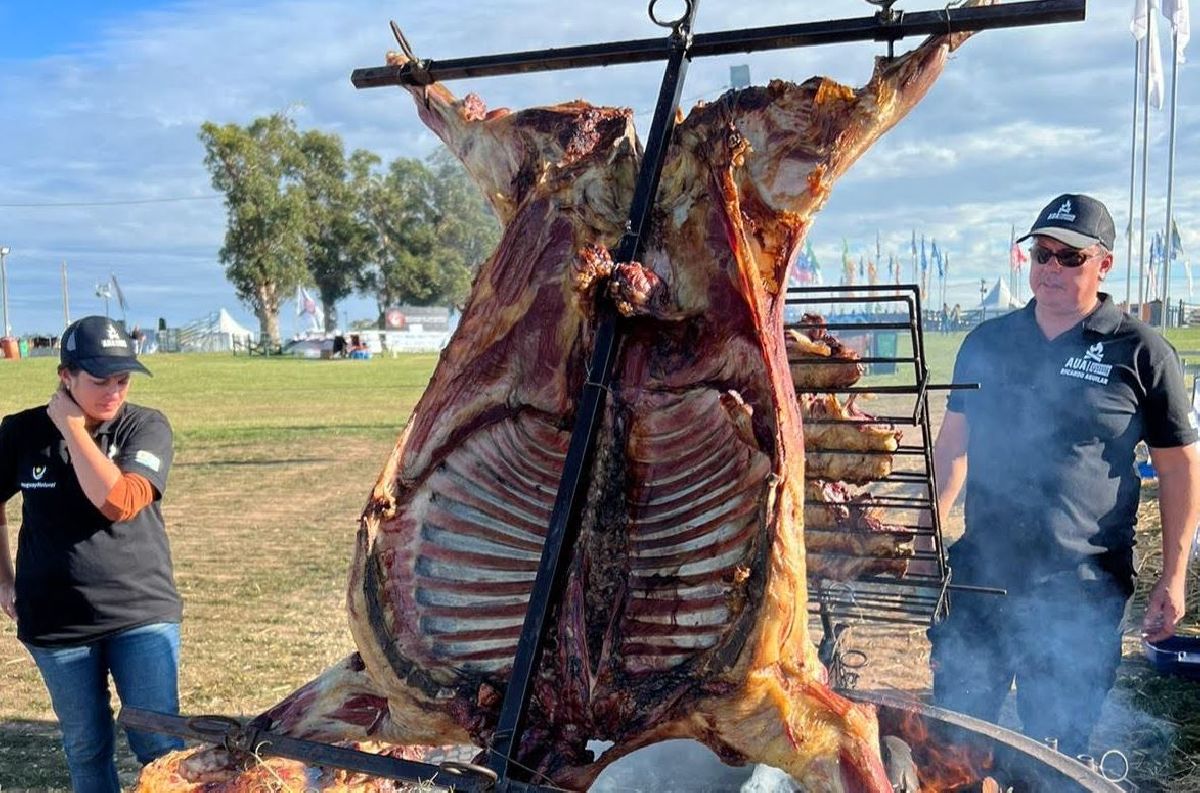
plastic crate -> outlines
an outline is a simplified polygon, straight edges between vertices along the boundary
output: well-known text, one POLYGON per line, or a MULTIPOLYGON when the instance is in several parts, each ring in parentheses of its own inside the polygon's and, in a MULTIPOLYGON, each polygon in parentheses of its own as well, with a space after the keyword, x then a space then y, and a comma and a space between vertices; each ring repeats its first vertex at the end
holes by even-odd
POLYGON ((1178 675, 1192 679, 1200 680, 1200 637, 1188 636, 1173 636, 1167 639, 1153 643, 1143 640, 1143 654, 1160 673, 1178 675))

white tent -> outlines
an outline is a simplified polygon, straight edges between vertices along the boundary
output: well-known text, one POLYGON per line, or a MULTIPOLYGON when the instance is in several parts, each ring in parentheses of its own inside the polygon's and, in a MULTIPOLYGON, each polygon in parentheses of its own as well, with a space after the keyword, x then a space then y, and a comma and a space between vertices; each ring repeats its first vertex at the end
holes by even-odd
POLYGON ((234 349, 235 343, 243 347, 248 341, 257 340, 258 334, 247 329, 235 320, 226 309, 221 308, 206 316, 188 323, 179 329, 178 342, 178 350, 188 352, 202 352, 229 351, 234 349))
POLYGON ((1014 309, 1023 307, 1024 303, 1014 298, 1004 278, 1000 277, 981 303, 981 308, 984 318, 988 316, 995 316, 1006 313, 1014 309))

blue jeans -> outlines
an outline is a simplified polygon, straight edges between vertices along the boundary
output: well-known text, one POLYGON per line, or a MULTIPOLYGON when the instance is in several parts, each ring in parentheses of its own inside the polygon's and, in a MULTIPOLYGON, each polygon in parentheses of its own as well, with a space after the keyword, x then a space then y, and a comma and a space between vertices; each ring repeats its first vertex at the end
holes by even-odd
MULTIPOLYGON (((169 714, 178 714, 178 679, 180 627, 177 623, 155 623, 123 631, 89 644, 60 647, 26 645, 38 667, 49 692, 60 726, 72 784, 75 793, 120 793, 115 757, 114 724, 107 677, 111 673, 122 705, 169 714)), ((143 765, 171 751, 183 748, 183 741, 176 737, 126 730, 131 750, 143 765)))

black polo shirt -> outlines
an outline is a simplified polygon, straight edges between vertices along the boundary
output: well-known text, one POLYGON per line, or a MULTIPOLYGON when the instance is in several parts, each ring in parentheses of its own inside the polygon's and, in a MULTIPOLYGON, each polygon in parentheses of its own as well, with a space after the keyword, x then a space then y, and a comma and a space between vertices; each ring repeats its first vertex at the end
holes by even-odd
POLYGON ((956 360, 954 382, 980 384, 979 391, 952 391, 947 409, 965 414, 968 428, 965 534, 950 555, 962 582, 997 585, 1018 589, 1070 571, 1089 581, 1105 573, 1116 576, 1125 588, 1132 586, 1134 533, 1141 483, 1135 467, 1135 446, 1140 440, 1157 449, 1191 444, 1197 437, 1180 363, 1173 347, 1151 328, 1124 313, 1103 293, 1099 307, 1075 327, 1048 341, 1035 321, 1033 300, 1023 309, 983 323, 966 337, 956 360))
POLYGON ((23 506, 16 561, 16 601, 18 637, 28 643, 45 646, 82 644, 121 630, 160 621, 175 622, 181 620, 182 604, 174 584, 169 549, 160 507, 173 454, 172 431, 164 415, 152 409, 126 404, 115 418, 97 427, 92 433, 98 445, 122 471, 143 475, 156 489, 157 498, 129 521, 112 523, 85 497, 70 462, 67 444, 50 419, 44 406, 7 416, 0 423, 0 502, 22 492, 23 506))

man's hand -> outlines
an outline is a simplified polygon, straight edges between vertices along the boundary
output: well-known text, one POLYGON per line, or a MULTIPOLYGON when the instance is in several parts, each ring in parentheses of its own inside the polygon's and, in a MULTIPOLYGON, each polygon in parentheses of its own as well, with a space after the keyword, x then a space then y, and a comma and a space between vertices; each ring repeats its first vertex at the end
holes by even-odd
POLYGON ((15 600, 15 592, 14 585, 9 582, 0 582, 0 610, 8 617, 13 620, 16 620, 15 600))
POLYGON ((1152 642, 1164 640, 1174 635, 1175 628, 1186 612, 1185 589, 1186 578, 1175 581, 1160 578, 1150 593, 1142 628, 1142 635, 1145 640, 1152 642))
POLYGON ((48 414, 55 426, 64 437, 68 437, 73 429, 84 430, 86 417, 83 411, 62 385, 49 400, 47 410, 48 414))

